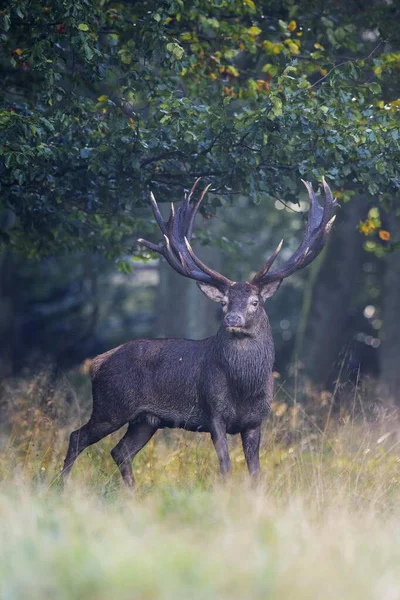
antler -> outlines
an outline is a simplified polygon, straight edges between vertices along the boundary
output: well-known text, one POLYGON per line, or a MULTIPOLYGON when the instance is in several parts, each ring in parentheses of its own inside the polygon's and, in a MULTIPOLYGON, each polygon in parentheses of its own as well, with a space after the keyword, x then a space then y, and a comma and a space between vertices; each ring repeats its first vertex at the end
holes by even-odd
POLYGON ((282 280, 308 265, 322 250, 326 242, 330 230, 335 219, 334 211, 337 204, 333 197, 330 189, 323 178, 323 185, 325 193, 325 200, 324 207, 320 206, 313 190, 312 186, 309 182, 302 180, 307 189, 310 201, 310 205, 306 229, 304 237, 299 247, 283 266, 277 269, 270 271, 270 269, 281 249, 283 240, 280 243, 275 251, 263 267, 254 277, 251 283, 255 285, 262 285, 274 281, 282 280))
POLYGON ((222 290, 234 283, 206 265, 195 255, 190 245, 195 218, 202 201, 210 186, 205 187, 196 203, 191 207, 191 200, 201 178, 198 178, 195 182, 186 198, 175 212, 175 206, 171 202, 171 210, 168 222, 163 219, 153 194, 149 193, 154 216, 159 227, 164 236, 165 244, 161 246, 140 238, 136 241, 151 250, 164 256, 173 269, 182 275, 200 282, 211 284, 222 290))

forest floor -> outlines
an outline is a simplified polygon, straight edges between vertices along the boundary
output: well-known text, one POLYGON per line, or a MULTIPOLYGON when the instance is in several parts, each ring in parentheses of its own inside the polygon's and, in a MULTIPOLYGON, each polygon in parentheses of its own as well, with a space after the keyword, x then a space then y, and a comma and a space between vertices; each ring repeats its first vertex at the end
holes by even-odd
POLYGON ((53 389, 43 376, 3 389, 2 419, 8 421, 0 440, 0 598, 9 600, 30 599, 128 600, 227 599, 329 599, 395 600, 400 599, 400 445, 393 419, 373 416, 362 403, 362 394, 356 390, 348 411, 332 411, 332 397, 322 396, 307 410, 292 400, 275 402, 271 416, 264 427, 261 455, 262 476, 257 488, 250 487, 238 436, 230 438, 233 473, 227 482, 220 481, 214 451, 207 435, 178 432, 159 432, 133 462, 137 485, 136 492, 127 491, 108 452, 121 436, 121 431, 89 449, 78 458, 65 491, 60 488, 59 476, 71 429, 79 421, 74 393, 66 385, 53 389))

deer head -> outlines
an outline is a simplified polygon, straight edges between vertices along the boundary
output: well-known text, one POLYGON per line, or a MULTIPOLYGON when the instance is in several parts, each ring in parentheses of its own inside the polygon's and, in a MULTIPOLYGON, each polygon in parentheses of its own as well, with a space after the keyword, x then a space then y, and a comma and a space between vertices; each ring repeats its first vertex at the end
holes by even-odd
POLYGON ((232 281, 206 265, 196 256, 190 244, 195 217, 203 199, 210 186, 205 187, 197 201, 192 204, 192 198, 201 178, 198 178, 186 198, 176 211, 172 203, 169 221, 163 220, 153 193, 150 194, 153 213, 164 238, 164 245, 158 245, 143 239, 138 239, 138 243, 163 256, 175 271, 186 277, 196 280, 200 289, 208 298, 221 304, 224 315, 222 325, 227 331, 238 334, 250 334, 257 327, 258 317, 264 310, 263 305, 266 300, 275 294, 283 280, 309 264, 323 249, 335 218, 334 212, 336 205, 328 185, 323 181, 325 196, 324 207, 320 206, 310 183, 302 180, 308 192, 310 203, 306 228, 301 244, 291 257, 280 267, 271 269, 282 247, 282 241, 260 271, 249 282, 241 283, 232 281))

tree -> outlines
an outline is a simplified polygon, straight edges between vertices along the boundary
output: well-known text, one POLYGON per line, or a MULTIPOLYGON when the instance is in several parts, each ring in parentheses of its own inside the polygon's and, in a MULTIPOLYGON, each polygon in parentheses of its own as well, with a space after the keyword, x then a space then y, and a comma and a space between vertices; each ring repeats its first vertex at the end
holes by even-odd
POLYGON ((357 230, 357 226, 364 216, 366 209, 364 197, 354 197, 339 214, 339 225, 333 232, 322 263, 315 267, 316 271, 309 276, 309 288, 306 292, 306 300, 305 304, 308 309, 304 334, 298 341, 298 358, 304 366, 306 373, 311 380, 323 388, 330 388, 339 373, 344 370, 343 379, 347 379, 350 356, 341 356, 343 348, 349 348, 355 332, 348 328, 348 320, 355 294, 359 287, 360 275, 362 271, 362 236, 357 230))
MULTIPOLYGON (((400 66, 397 5, 381 2, 364 9, 357 1, 315 3, 308 0, 221 0, 217 1, 145 0, 139 3, 77 0, 46 4, 33 0, 7 1, 0 12, 2 28, 0 118, 0 236, 3 249, 33 258, 69 252, 79 261, 82 254, 97 253, 115 261, 122 271, 130 270, 132 254, 147 258, 150 254, 137 248, 135 238, 157 236, 148 205, 148 191, 153 190, 160 202, 180 200, 198 175, 203 177, 213 190, 201 212, 207 220, 221 206, 246 206, 254 227, 281 219, 270 215, 275 202, 292 205, 300 199, 300 177, 317 181, 324 175, 342 204, 350 203, 343 212, 351 211, 354 198, 362 195, 379 216, 366 218, 360 225, 369 250, 381 255, 396 248, 396 233, 383 223, 386 209, 398 213, 400 88, 396 76, 400 66)), ((251 249, 272 246, 271 238, 252 229, 254 247, 250 248, 248 264, 254 266, 251 249)), ((228 261, 237 246, 228 227, 219 241, 228 261)), ((208 242, 210 236, 198 230, 198 239, 208 242)), ((304 278, 298 278, 297 299, 304 278)))
MULTIPOLYGON (((400 269, 400 251, 388 253, 385 258, 385 274, 383 290, 383 305, 382 309, 383 321, 383 339, 381 355, 381 376, 383 397, 387 405, 395 403, 400 404, 400 381, 399 358, 400 321, 399 317, 400 295, 399 287, 400 269)), ((400 217, 396 217, 395 210, 392 215, 391 224, 392 233, 396 236, 395 239, 400 240, 400 217)))
POLYGON ((396 44, 396 7, 385 3, 361 11, 356 3, 327 3, 320 9, 310 2, 226 0, 213 4, 202 0, 186 3, 176 0, 123 3, 72 1, 49 5, 22 0, 17 3, 9 1, 2 10, 3 46, 1 65, 4 87, 0 114, 2 171, 2 215, 7 214, 7 226, 1 227, 2 243, 33 257, 65 250, 101 250, 114 259, 134 250, 128 240, 139 231, 148 235, 151 226, 138 209, 147 204, 148 190, 152 188, 161 200, 179 199, 195 177, 202 175, 214 183, 214 205, 230 199, 232 192, 243 192, 256 202, 271 195, 296 203, 299 176, 318 179, 324 174, 349 199, 348 188, 373 194, 396 194, 399 181, 398 99, 388 94, 394 87, 388 84, 400 62, 396 44))

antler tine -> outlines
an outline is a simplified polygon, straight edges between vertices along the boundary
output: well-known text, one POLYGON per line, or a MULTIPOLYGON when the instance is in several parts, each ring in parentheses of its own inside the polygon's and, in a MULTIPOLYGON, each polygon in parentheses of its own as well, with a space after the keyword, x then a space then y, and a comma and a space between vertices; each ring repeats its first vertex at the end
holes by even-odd
POLYGON ((187 204, 190 204, 191 199, 195 190, 196 190, 198 184, 201 180, 203 178, 199 177, 195 180, 195 181, 186 198, 187 204))
POLYGON ((314 225, 318 226, 318 220, 322 220, 323 210, 320 206, 310 182, 301 179, 302 182, 306 187, 309 198, 310 206, 309 205, 308 218, 306 228, 306 235, 313 229, 314 225))
POLYGON ((167 229, 167 224, 164 220, 162 216, 155 198, 153 193, 151 191, 150 194, 150 199, 154 216, 158 225, 163 233, 165 234, 167 229))
POLYGON ((179 262, 177 259, 171 247, 170 242, 167 235, 164 235, 165 242, 165 246, 162 253, 171 266, 179 273, 187 277, 188 269, 181 255, 179 253, 179 262))
POLYGON ((211 186, 211 183, 204 188, 204 189, 199 199, 196 203, 192 210, 192 212, 189 221, 187 232, 187 236, 188 240, 190 240, 192 236, 193 227, 194 225, 194 221, 200 206, 206 194, 211 186))
POLYGON ((324 247, 328 237, 329 233, 336 218, 335 214, 328 222, 317 239, 318 244, 315 244, 315 248, 310 250, 304 254, 304 257, 301 263, 301 268, 303 268, 312 262, 318 255, 324 247))
POLYGON ((253 283, 263 278, 269 270, 276 259, 281 250, 283 243, 284 240, 282 239, 275 250, 271 256, 267 261, 264 266, 253 278, 253 283))
POLYGON ((196 211, 197 211, 203 200, 203 199, 210 188, 211 186, 211 184, 208 184, 204 189, 198 201, 195 206, 196 211))
POLYGON ((193 261, 200 269, 213 278, 222 280, 227 285, 231 285, 232 283, 231 281, 220 274, 216 271, 210 268, 197 257, 194 252, 191 246, 186 237, 185 238, 185 244, 190 255, 193 261))
POLYGON ((337 205, 337 201, 333 196, 331 191, 323 176, 322 180, 325 196, 325 204, 324 211, 326 211, 326 216, 324 215, 324 219, 327 223, 330 220, 334 213, 334 211, 337 205))
POLYGON ((144 238, 138 238, 136 242, 146 247, 152 251, 155 252, 160 253, 162 250, 162 248, 158 245, 143 239, 144 238))
POLYGON ((308 220, 303 239, 298 248, 282 267, 269 272, 270 268, 277 255, 277 251, 273 254, 264 267, 253 279, 251 283, 260 284, 265 284, 272 281, 281 280, 285 278, 308 265, 322 250, 326 242, 330 230, 335 219, 334 211, 336 204, 328 185, 323 178, 323 185, 325 192, 325 198, 324 207, 321 207, 313 190, 312 186, 309 182, 302 180, 307 190, 310 202, 310 206, 308 214, 308 220))
POLYGON ((328 202, 331 204, 335 204, 337 202, 336 201, 333 197, 332 193, 327 183, 326 182, 324 175, 322 178, 322 183, 324 188, 326 200, 328 202))
POLYGON ((333 197, 331 191, 324 178, 322 178, 322 182, 324 189, 325 195, 324 208, 321 207, 316 197, 311 184, 307 181, 301 180, 304 184, 306 186, 310 201, 310 206, 309 217, 307 225, 307 230, 309 231, 315 227, 313 226, 325 225, 329 220, 333 214, 333 210, 337 204, 335 199, 333 197), (315 224, 316 217, 320 217, 320 218, 315 224))
MULTIPOLYGON (((184 265, 181 266, 171 251, 169 245, 169 240, 165 247, 158 245, 143 239, 144 238, 140 238, 136 241, 140 244, 143 245, 152 251, 162 255, 173 268, 178 272, 183 275, 187 276, 187 273, 185 269, 184 265)), ((166 235, 164 235, 166 242, 168 239, 166 235)))
POLYGON ((173 230, 175 217, 175 208, 173 203, 171 201, 170 206, 170 215, 168 220, 166 229, 165 234, 167 234, 169 238, 171 238, 173 234, 173 230))
POLYGON ((172 203, 171 210, 167 223, 162 217, 152 193, 150 197, 154 215, 159 226, 164 236, 165 245, 160 246, 141 238, 137 241, 154 252, 161 254, 178 273, 192 279, 218 287, 222 290, 233 283, 225 277, 207 266, 199 259, 195 255, 188 241, 191 237, 196 214, 204 197, 210 186, 209 184, 202 192, 199 199, 192 209, 189 204, 191 198, 200 180, 199 177, 192 187, 187 198, 176 211, 172 203))

